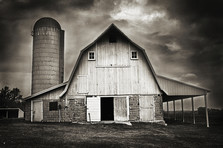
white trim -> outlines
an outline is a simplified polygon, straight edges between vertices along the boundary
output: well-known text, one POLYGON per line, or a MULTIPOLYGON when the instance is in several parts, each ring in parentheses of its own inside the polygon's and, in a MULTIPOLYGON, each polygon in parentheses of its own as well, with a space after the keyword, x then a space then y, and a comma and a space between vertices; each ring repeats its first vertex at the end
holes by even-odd
POLYGON ((138 51, 136 50, 131 50, 130 55, 131 60, 137 60, 138 58, 138 51), (136 52, 136 58, 133 58, 132 55, 133 52, 136 52))
POLYGON ((33 100, 31 100, 31 122, 33 122, 33 100))
POLYGON ((88 60, 91 61, 95 61, 96 60, 96 56, 95 51, 88 51, 88 60), (94 59, 90 59, 90 53, 93 53, 94 55, 94 59))
POLYGON ((77 78, 77 92, 79 94, 88 94, 89 93, 88 86, 88 75, 78 75, 77 78), (79 80, 78 82, 79 77, 86 77, 86 92, 79 92, 79 86, 78 85, 81 85, 79 84, 78 84, 79 80))
POLYGON ((127 108, 127 121, 129 121, 129 96, 126 96, 126 100, 127 108))
POLYGON ((33 116, 34 118, 33 112, 33 108, 34 102, 40 102, 41 104, 41 118, 43 121, 43 101, 41 100, 32 100, 32 105, 31 103, 32 107, 32 113, 31 111, 32 115, 31 117, 33 117, 31 119, 33 120, 31 122, 35 121, 34 120, 33 116))

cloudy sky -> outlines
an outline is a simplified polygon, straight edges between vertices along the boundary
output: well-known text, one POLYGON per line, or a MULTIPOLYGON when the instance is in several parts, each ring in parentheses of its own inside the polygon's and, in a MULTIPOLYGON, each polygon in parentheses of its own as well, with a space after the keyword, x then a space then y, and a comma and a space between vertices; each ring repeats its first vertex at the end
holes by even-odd
MULTIPOLYGON (((82 49, 90 43, 108 27, 112 22, 136 43, 145 49, 157 74, 196 85, 211 89, 209 96, 209 106, 213 108, 223 108, 223 81, 222 77, 223 71, 223 0, 170 0, 166 1, 160 0, 62 0, 0 0, 0 87, 9 86, 12 88, 17 87, 22 91, 22 95, 26 96, 30 95, 31 79, 31 63, 32 41, 31 31, 35 22, 42 17, 51 17, 57 20, 65 32, 65 79, 67 80, 74 64, 81 49, 82 49)), ((196 107, 203 103, 202 101, 195 102, 196 107)))

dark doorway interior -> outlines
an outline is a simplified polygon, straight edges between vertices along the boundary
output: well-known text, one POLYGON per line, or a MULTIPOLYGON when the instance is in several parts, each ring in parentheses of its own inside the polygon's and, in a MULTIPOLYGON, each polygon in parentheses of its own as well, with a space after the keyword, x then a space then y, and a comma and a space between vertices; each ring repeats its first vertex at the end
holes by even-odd
POLYGON ((113 102, 113 98, 111 97, 107 98, 107 97, 105 98, 101 98, 101 120, 103 121, 108 120, 106 121, 110 120, 114 120, 114 115, 113 102))

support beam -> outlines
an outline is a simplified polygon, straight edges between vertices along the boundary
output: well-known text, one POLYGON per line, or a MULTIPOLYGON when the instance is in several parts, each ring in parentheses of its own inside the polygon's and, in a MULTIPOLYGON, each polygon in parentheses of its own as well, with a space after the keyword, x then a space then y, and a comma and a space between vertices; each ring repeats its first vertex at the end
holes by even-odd
POLYGON ((193 122, 194 125, 195 123, 195 117, 194 108, 194 104, 193 97, 191 97, 192 109, 193 122))
POLYGON ((208 111, 207 98, 207 94, 205 94, 204 97, 205 102, 205 106, 206 118, 206 124, 208 128, 209 126, 209 122, 208 111))
POLYGON ((182 113, 182 122, 184 122, 184 110, 183 103, 183 99, 181 99, 181 103, 182 113))
POLYGON ((169 109, 168 100, 167 103, 167 118, 169 118, 169 109))
POLYGON ((6 110, 6 119, 8 119, 8 111, 10 110, 6 110))
POLYGON ((173 104, 174 114, 174 120, 176 120, 176 116, 175 107, 175 100, 173 100, 173 104))

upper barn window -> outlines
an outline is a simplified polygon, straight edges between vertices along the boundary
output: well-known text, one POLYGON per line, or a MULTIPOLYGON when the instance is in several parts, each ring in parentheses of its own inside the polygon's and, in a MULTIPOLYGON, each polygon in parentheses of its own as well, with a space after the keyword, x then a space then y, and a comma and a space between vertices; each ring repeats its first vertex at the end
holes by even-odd
POLYGON ((117 41, 117 39, 115 35, 113 34, 112 33, 109 37, 109 43, 116 43, 117 41))
POLYGON ((89 51, 88 54, 88 60, 95 60, 95 52, 93 51, 89 51))
POLYGON ((131 51, 131 59, 138 59, 138 52, 136 51, 131 51))

